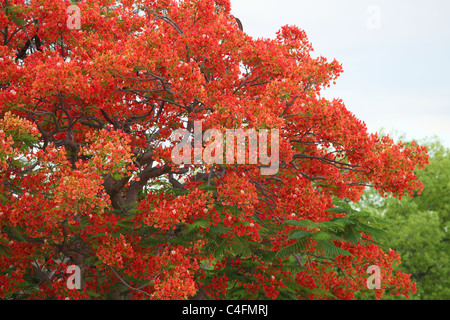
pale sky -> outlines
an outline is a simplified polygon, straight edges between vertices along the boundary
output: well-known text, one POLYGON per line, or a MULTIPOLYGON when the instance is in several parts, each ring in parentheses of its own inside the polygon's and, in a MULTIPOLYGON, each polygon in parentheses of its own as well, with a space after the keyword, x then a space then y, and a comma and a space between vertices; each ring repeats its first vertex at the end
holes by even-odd
POLYGON ((445 0, 269 0, 231 0, 233 14, 241 20, 245 32, 253 37, 273 38, 280 27, 287 24, 296 25, 305 31, 314 48, 313 56, 321 55, 332 61, 335 57, 343 66, 344 71, 335 84, 323 94, 328 98, 341 98, 349 110, 366 123, 369 132, 376 132, 383 128, 388 132, 396 131, 406 135, 406 139, 420 139, 437 135, 446 146, 450 146, 450 1, 445 0))

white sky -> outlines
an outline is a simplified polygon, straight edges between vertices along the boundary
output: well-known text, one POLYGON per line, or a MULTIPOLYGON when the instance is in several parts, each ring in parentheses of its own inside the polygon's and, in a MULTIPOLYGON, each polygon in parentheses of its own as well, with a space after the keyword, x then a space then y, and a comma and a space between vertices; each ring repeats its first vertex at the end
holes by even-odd
POLYGON ((314 48, 313 56, 321 55, 332 61, 335 57, 343 66, 344 71, 335 84, 323 94, 328 98, 341 98, 349 110, 367 124, 369 132, 375 132, 383 128, 387 132, 396 131, 406 135, 407 139, 420 139, 437 135, 446 146, 450 146, 450 1, 444 0, 231 0, 233 14, 241 20, 245 32, 254 37, 273 38, 280 27, 287 24, 296 25, 305 31, 314 48))

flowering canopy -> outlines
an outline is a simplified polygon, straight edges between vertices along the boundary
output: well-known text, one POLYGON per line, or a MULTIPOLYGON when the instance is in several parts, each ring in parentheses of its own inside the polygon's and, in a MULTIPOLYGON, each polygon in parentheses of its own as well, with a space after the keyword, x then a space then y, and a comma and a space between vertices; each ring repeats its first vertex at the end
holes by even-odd
POLYGON ((114 298, 145 299, 225 298, 352 299, 355 292, 366 290, 367 266, 378 265, 381 271, 381 288, 376 290, 378 298, 385 292, 407 295, 416 288, 406 273, 393 273, 393 264, 401 262, 398 254, 377 244, 378 221, 352 209, 348 202, 357 202, 367 186, 375 187, 381 194, 402 197, 422 188, 413 171, 427 164, 427 149, 413 144, 395 143, 389 138, 367 133, 366 125, 348 111, 341 100, 328 101, 319 94, 343 72, 339 62, 311 56, 312 47, 303 31, 294 26, 283 26, 273 39, 254 39, 241 30, 241 22, 230 14, 230 0, 102 0, 76 1, 81 14, 80 29, 67 27, 69 1, 24 0, 1 0, 0 17, 0 226, 0 297, 20 299, 114 298), (183 127, 192 132, 194 121, 202 121, 203 129, 279 129, 279 171, 272 175, 260 175, 261 164, 217 164, 175 165, 171 159, 172 131, 183 127), (66 267, 74 264, 81 268, 81 289, 68 289, 66 267))

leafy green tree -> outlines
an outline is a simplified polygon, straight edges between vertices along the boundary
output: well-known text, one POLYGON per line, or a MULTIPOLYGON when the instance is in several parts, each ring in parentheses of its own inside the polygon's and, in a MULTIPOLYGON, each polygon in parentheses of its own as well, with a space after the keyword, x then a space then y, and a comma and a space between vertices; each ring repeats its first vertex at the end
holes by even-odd
MULTIPOLYGON (((450 237, 448 232, 450 212, 450 150, 444 147, 436 137, 422 142, 428 149, 430 155, 429 164, 426 169, 415 172, 424 185, 424 189, 421 194, 415 193, 412 198, 405 198, 401 200, 393 198, 383 198, 374 190, 368 190, 364 195, 362 201, 358 204, 358 208, 370 212, 373 216, 381 217, 387 222, 386 233, 377 239, 384 244, 385 249, 391 248, 398 252, 402 258, 401 269, 405 272, 411 274, 411 279, 416 282, 417 292, 408 299, 423 299, 427 300, 450 299, 450 247, 449 243, 450 237)), ((385 295, 382 299, 398 299, 401 297, 385 295)))

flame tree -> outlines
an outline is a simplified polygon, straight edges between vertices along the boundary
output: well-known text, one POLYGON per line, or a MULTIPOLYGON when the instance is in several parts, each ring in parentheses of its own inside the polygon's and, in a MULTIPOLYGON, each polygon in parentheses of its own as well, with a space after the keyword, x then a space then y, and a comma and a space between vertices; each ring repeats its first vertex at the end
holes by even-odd
POLYGON ((331 85, 343 70, 339 62, 311 56, 312 47, 304 31, 295 26, 283 26, 273 39, 255 39, 243 32, 241 22, 230 14, 230 0, 103 0, 77 1, 81 28, 70 28, 67 8, 75 3, 66 1, 24 0, 2 0, 0 14, 0 250, 0 297, 10 299, 236 299, 354 299, 354 293, 367 290, 368 265, 381 267, 381 288, 375 290, 379 298, 385 292, 407 295, 416 290, 408 274, 392 269, 401 259, 395 251, 384 252, 376 241, 381 222, 353 209, 350 203, 358 201, 368 185, 376 189, 384 196, 403 197, 423 188, 412 171, 428 163, 427 149, 420 146, 393 142, 390 138, 368 133, 365 124, 347 110, 342 100, 329 101, 320 96, 320 90, 331 85), (194 121, 201 121, 203 129, 279 129, 279 171, 274 175, 261 175, 262 164, 174 164, 170 153, 177 142, 170 138, 175 129, 185 128, 192 133, 194 121), (81 288, 69 289, 66 282, 70 264, 81 268, 81 288))

